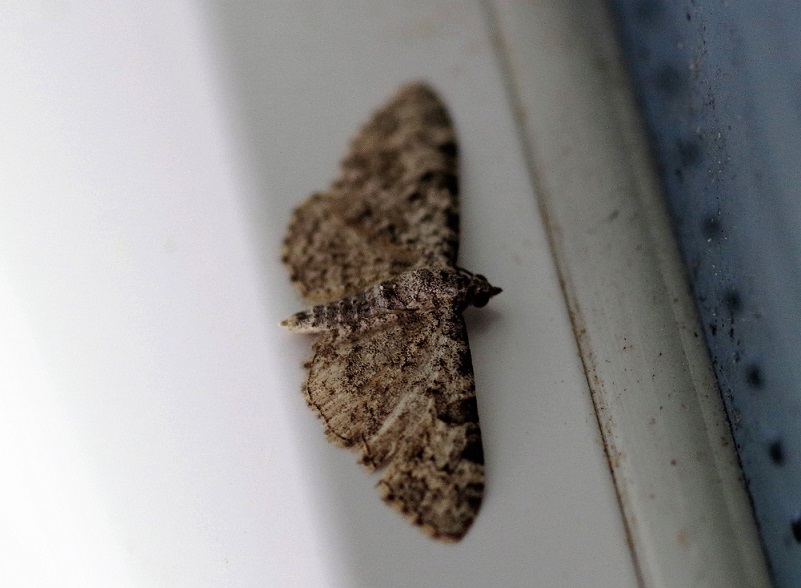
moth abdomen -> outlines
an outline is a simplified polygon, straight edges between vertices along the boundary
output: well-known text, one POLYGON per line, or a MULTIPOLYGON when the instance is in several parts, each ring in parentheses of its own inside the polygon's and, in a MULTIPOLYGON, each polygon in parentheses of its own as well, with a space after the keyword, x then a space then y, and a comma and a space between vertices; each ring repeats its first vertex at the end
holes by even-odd
POLYGON ((363 292, 354 296, 342 298, 326 304, 317 305, 306 310, 298 312, 281 322, 281 326, 289 329, 294 332, 307 333, 315 333, 333 330, 356 330, 379 314, 386 313, 387 309, 371 304, 367 296, 368 292, 363 292))

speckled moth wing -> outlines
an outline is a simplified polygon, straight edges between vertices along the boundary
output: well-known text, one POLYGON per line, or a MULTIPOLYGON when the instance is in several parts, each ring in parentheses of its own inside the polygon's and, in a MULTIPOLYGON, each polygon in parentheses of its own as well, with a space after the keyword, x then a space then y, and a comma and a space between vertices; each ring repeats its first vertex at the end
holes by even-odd
POLYGON ((458 313, 414 312, 379 316, 361 330, 354 332, 334 330, 324 333, 314 344, 314 355, 307 365, 309 373, 304 390, 307 402, 324 422, 327 436, 337 444, 357 450, 364 466, 385 469, 378 485, 383 499, 437 539, 458 540, 465 534, 475 518, 481 502, 484 484, 484 465, 469 344, 463 319, 458 313))
POLYGON ((456 138, 447 110, 435 93, 424 84, 412 84, 402 88, 390 102, 373 116, 357 135, 341 165, 340 175, 329 190, 313 195, 294 211, 284 243, 282 260, 289 269, 292 281, 307 302, 317 304, 351 295, 377 282, 391 278, 413 267, 455 266, 459 240, 458 171, 456 138))

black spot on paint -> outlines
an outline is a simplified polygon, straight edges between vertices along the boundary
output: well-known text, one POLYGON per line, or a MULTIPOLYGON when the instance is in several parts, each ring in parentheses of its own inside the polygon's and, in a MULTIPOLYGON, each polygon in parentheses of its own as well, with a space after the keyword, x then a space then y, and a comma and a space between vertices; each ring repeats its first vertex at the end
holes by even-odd
POLYGON ((724 294, 723 301, 724 305, 729 312, 732 316, 738 314, 742 309, 742 300, 740 294, 735 289, 730 289, 724 294))
POLYGON ((746 370, 745 378, 748 385, 753 388, 761 388, 764 384, 764 379, 761 368, 758 364, 751 364, 746 370))
POLYGON ((797 543, 801 543, 801 516, 796 516, 791 522, 791 527, 792 533, 794 538, 797 543))
POLYGON ((772 462, 777 465, 783 465, 785 458, 785 453, 783 445, 781 440, 776 440, 769 444, 768 452, 772 462))

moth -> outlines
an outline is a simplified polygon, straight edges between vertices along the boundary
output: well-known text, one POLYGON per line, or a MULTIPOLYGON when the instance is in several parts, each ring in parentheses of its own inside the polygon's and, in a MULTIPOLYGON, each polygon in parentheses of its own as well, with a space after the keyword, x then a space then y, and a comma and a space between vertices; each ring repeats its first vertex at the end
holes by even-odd
POLYGON ((359 452, 360 462, 369 470, 384 469, 377 486, 383 499, 436 539, 459 541, 472 525, 482 501, 485 473, 470 349, 462 313, 468 305, 483 306, 502 289, 492 286, 485 277, 456 266, 459 238, 458 168, 456 136, 449 114, 436 93, 424 83, 414 83, 404 87, 358 131, 341 165, 340 174, 327 191, 312 195, 294 211, 284 243, 282 261, 289 270, 292 283, 312 308, 297 313, 280 323, 294 332, 317 334, 303 391, 307 402, 323 422, 328 440, 359 452))

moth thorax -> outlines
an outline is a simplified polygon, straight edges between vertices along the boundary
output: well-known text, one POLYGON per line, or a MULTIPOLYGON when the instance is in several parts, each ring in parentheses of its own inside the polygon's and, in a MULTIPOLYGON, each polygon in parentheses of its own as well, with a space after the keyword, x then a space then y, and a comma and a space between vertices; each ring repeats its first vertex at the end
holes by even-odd
POLYGON ((441 269, 421 269, 411 270, 403 274, 398 278, 395 286, 400 296, 406 300, 407 308, 423 309, 462 306, 469 295, 466 281, 457 271, 449 268, 441 269))

